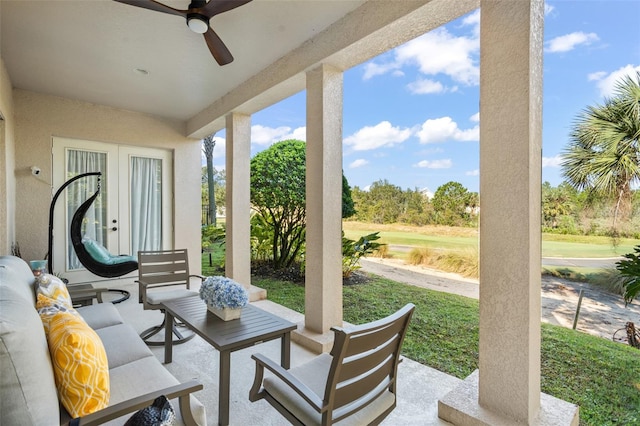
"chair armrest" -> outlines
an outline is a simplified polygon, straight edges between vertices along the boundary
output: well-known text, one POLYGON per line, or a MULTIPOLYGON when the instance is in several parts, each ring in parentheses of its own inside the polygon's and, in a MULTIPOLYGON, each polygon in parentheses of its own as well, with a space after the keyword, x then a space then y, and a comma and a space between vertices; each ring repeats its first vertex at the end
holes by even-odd
POLYGON ((145 282, 141 280, 136 280, 133 282, 138 283, 138 300, 139 298, 138 303, 143 303, 146 307, 146 288, 148 284, 145 282))
POLYGON ((164 394, 167 399, 179 398, 180 411, 184 422, 187 426, 197 425, 190 407, 189 395, 193 392, 203 389, 203 385, 194 380, 188 382, 143 395, 105 408, 96 412, 83 417, 72 420, 68 426, 88 426, 99 425, 120 417, 129 413, 133 413, 152 404, 155 399, 164 394))
POLYGON ((186 286, 187 289, 191 289, 191 279, 194 278, 198 278, 200 281, 201 284, 204 281, 205 277, 200 275, 194 274, 190 274, 188 277, 187 281, 186 286))
POLYGON ((317 411, 321 413, 324 411, 323 402, 321 398, 307 386, 299 380, 288 371, 272 360, 261 354, 257 353, 252 355, 252 359, 256 360, 256 371, 253 385, 250 391, 249 399, 253 402, 263 398, 265 390, 262 386, 263 373, 265 368, 271 372, 289 386, 317 411))

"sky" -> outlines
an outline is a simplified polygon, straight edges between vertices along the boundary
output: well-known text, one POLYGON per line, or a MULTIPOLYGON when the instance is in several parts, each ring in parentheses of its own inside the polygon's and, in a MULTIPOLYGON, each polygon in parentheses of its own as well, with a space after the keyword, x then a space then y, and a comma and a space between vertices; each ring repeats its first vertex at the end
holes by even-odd
MULTIPOLYGON (((353 68, 344 72, 343 126, 343 171, 350 185, 366 190, 374 182, 384 180, 403 189, 420 189, 433 193, 440 186, 450 181, 459 182, 470 191, 479 191, 479 9, 353 68)), ((620 77, 640 72, 640 0, 577 1, 557 0, 545 4, 543 127, 542 179, 556 186, 563 181, 560 165, 563 151, 567 146, 572 125, 579 114, 589 105, 599 105, 614 94, 615 83, 620 77)), ((252 156, 281 139, 306 139, 305 91, 254 114, 252 118, 252 156)), ((224 130, 215 134, 214 167, 224 169, 224 130)))

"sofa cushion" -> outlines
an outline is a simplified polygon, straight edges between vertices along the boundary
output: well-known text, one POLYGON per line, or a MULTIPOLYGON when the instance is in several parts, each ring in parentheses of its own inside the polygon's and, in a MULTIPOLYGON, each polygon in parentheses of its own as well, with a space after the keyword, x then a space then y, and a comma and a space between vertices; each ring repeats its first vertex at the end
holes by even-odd
MULTIPOLYGON (((24 277, 19 281, 14 281, 16 274, 5 274, 0 266, 0 417, 0 424, 13 425, 45 425, 58 424, 59 406, 49 352, 42 324, 29 294, 21 291, 28 286, 28 277, 24 277)), ((30 269, 20 260, 26 267, 30 275, 30 269)), ((0 264, 4 264, 3 258, 0 264)))
POLYGON ((80 316, 67 312, 61 312, 53 316, 50 322, 48 337, 49 348, 54 369, 54 375, 60 401, 72 417, 77 417, 89 414, 108 406, 110 392, 108 363, 105 349, 99 337, 80 316))
MULTIPOLYGON (((110 370, 112 389, 110 404, 115 404, 147 393, 178 384, 178 381, 154 356, 138 360, 110 370)), ((203 425, 207 424, 205 409, 201 402, 191 395, 190 400, 191 410, 197 423, 203 425)), ((176 418, 181 425, 182 419, 180 412, 179 402, 177 398, 170 401, 176 413, 176 418)), ((130 415, 127 415, 106 424, 110 426, 122 425, 130 415)))
POLYGON ((35 306, 35 278, 28 264, 23 259, 13 256, 0 256, 0 282, 5 284, 10 287, 33 306, 35 306))
POLYGON ((123 324, 123 319, 115 306, 111 303, 101 303, 97 304, 76 308, 77 312, 82 316, 89 326, 95 330, 106 327, 119 324, 123 324))
POLYGON ((121 324, 112 326, 98 329, 96 332, 102 341, 106 351, 109 366, 109 370, 142 358, 155 356, 135 331, 132 327, 126 324, 121 324))

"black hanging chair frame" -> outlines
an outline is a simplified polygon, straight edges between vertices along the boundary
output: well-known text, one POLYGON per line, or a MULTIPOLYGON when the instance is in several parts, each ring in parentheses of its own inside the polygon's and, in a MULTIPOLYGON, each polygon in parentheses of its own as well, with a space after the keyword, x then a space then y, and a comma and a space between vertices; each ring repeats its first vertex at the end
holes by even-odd
POLYGON ((90 272, 101 277, 108 278, 113 278, 122 276, 138 269, 138 265, 137 261, 127 261, 119 263, 109 264, 102 263, 93 258, 86 248, 82 241, 82 225, 85 214, 98 196, 100 192, 100 182, 101 172, 88 172, 76 176, 70 179, 61 186, 53 197, 50 209, 49 222, 48 269, 49 273, 53 273, 52 249, 53 227, 53 215, 54 207, 58 197, 67 186, 77 180, 83 178, 90 176, 98 176, 97 190, 90 198, 83 202, 73 215, 70 228, 70 235, 75 252, 81 264, 90 272))

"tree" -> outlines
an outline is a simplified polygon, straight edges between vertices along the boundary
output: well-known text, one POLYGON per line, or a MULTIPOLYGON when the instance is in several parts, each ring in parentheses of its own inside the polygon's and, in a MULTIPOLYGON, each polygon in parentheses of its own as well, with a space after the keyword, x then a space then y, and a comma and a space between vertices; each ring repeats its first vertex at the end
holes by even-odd
POLYGON ((348 218, 354 216, 356 212, 354 205, 354 201, 352 197, 351 190, 348 182, 345 176, 343 174, 342 179, 342 218, 348 218))
POLYGON ((407 189, 404 194, 404 198, 405 198, 403 211, 398 220, 400 222, 419 226, 426 225, 430 219, 431 207, 428 198, 417 188, 414 190, 407 189))
POLYGON ((434 208, 436 216, 436 222, 439 224, 453 226, 461 226, 468 225, 471 214, 471 209, 478 206, 477 194, 471 193, 461 184, 457 182, 451 181, 441 186, 437 189, 431 202, 434 208))
MULTIPOLYGON (((273 228, 273 240, 271 245, 273 257, 272 264, 275 269, 291 267, 299 257, 304 246, 306 223, 306 143, 298 140, 286 140, 274 144, 266 150, 260 152, 253 157, 250 164, 251 178, 250 200, 253 208, 266 224, 273 228)), ((353 205, 348 183, 343 175, 342 194, 342 215, 349 214, 348 207, 353 205)))
POLYGON ((214 176, 215 172, 213 166, 213 154, 216 142, 214 138, 215 137, 215 133, 205 137, 202 142, 203 146, 203 152, 205 155, 207 166, 208 199, 208 213, 207 217, 208 221, 207 225, 210 224, 216 225, 216 210, 215 189, 214 176))
POLYGON ((362 191, 358 188, 354 188, 354 197, 357 201, 356 205, 357 215, 359 220, 375 223, 392 223, 397 222, 400 215, 402 213, 405 199, 401 188, 391 184, 385 179, 374 182, 370 187, 368 191, 362 191))
POLYGON ((615 232, 618 216, 627 217, 630 213, 632 195, 631 186, 640 182, 640 71, 635 77, 627 76, 617 83, 614 96, 606 99, 603 105, 588 106, 576 119, 571 133, 569 145, 563 153, 564 159, 561 165, 563 174, 571 185, 580 190, 586 189, 615 199, 613 219, 613 228, 615 232))
POLYGON ((556 187, 552 187, 549 182, 542 183, 542 204, 543 224, 548 228, 558 228, 558 221, 561 217, 570 215, 575 211, 576 207, 574 201, 576 194, 575 188, 565 182, 556 187))

